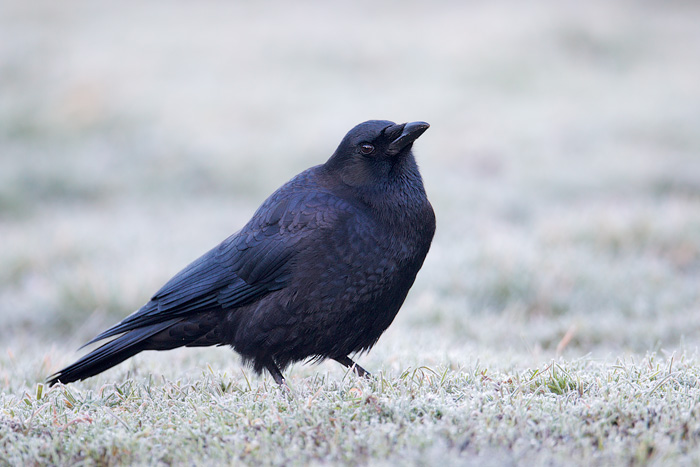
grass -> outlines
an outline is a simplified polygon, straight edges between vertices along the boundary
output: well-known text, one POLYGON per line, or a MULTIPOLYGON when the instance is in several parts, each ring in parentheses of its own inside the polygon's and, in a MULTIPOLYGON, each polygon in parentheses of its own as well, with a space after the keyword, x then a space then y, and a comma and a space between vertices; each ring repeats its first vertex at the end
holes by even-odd
POLYGON ((348 374, 338 377, 327 373, 291 380, 289 389, 280 389, 269 378, 256 382, 245 372, 232 375, 207 368, 199 377, 174 380, 144 376, 101 385, 56 386, 49 389, 40 384, 32 392, 2 396, 2 460, 10 465, 29 462, 56 464, 188 463, 195 459, 206 464, 243 462, 248 463, 305 465, 316 462, 345 464, 384 463, 469 463, 568 464, 574 452, 578 464, 694 463, 700 459, 698 356, 674 355, 663 358, 651 353, 640 361, 630 358, 610 363, 583 358, 572 361, 552 361, 533 371, 473 365, 467 368, 409 368, 399 373, 380 373, 369 382, 348 374))
POLYGON ((700 273, 700 63, 698 6, 689 1, 668 4, 591 1, 576 6, 557 2, 421 2, 333 4, 311 1, 295 3, 133 3, 128 9, 79 1, 33 8, 18 0, 0 3, 0 273, 0 465, 222 464, 526 465, 695 464, 699 463, 700 273), (400 314, 373 350, 357 358, 376 378, 360 381, 335 363, 289 368, 289 392, 252 373, 227 349, 191 349, 142 354, 99 376, 70 386, 43 387, 46 376, 79 357, 74 349, 135 309, 179 269, 243 225, 266 195, 299 171, 324 161, 350 126, 370 118, 429 121, 432 125, 414 149, 439 221, 434 245, 400 314))

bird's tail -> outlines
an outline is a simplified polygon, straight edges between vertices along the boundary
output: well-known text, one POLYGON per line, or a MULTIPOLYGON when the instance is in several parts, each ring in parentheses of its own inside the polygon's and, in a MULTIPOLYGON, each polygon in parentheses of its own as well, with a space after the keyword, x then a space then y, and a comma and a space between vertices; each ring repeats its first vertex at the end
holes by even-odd
MULTIPOLYGON (((89 353, 71 365, 50 376, 47 383, 51 386, 59 382, 65 384, 90 377, 98 374, 118 364, 144 350, 158 349, 152 345, 151 338, 174 325, 181 320, 170 320, 165 322, 152 325, 130 331, 110 341, 89 353)), ((188 344, 183 342, 179 346, 172 342, 170 346, 161 348, 173 348, 188 344)))

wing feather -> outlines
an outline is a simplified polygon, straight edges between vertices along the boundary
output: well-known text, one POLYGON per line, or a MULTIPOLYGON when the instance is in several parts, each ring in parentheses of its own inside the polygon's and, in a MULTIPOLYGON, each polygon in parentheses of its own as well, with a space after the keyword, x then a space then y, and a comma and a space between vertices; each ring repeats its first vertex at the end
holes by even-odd
POLYGON ((320 238, 324 229, 330 228, 341 212, 350 206, 339 206, 338 199, 330 193, 287 190, 283 187, 264 203, 245 227, 190 264, 172 278, 140 309, 116 325, 100 334, 85 345, 110 337, 140 328, 177 319, 183 319, 197 313, 241 307, 252 302, 273 291, 284 288, 290 280, 290 262, 299 251, 320 238), (320 206, 326 206, 322 216, 316 215, 320 206))

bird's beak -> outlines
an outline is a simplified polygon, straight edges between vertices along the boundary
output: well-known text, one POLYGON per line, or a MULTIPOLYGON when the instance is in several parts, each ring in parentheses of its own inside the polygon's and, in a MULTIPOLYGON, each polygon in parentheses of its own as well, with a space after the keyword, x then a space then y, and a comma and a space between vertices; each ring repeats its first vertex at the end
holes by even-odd
POLYGON ((389 145, 387 152, 394 155, 397 154, 405 148, 410 145, 428 129, 430 125, 425 122, 412 122, 402 125, 396 125, 385 130, 389 135, 392 130, 396 131, 402 126, 401 134, 394 140, 389 145))

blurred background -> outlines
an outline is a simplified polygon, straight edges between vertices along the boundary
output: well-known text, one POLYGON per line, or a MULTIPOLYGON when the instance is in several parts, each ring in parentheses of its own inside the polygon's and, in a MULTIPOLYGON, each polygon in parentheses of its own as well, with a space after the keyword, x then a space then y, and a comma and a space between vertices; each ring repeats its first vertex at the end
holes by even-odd
MULTIPOLYGON (((698 348, 700 334, 700 4, 692 1, 544 1, 236 2, 134 1, 116 2, 4 0, 0 10, 0 382, 21 373, 31 382, 77 358, 76 347, 141 306, 173 274, 243 225, 268 194, 298 172, 326 160, 349 128, 367 119, 424 120, 433 125, 414 147, 438 220, 434 246, 401 313, 374 350, 360 361, 370 370, 426 365, 459 367, 479 360, 538 366, 556 356, 605 358, 698 348)), ((143 355, 113 371, 137 371, 140 366, 173 377, 211 365, 236 372, 236 357, 224 350, 202 349, 143 355)), ((296 366, 291 375, 311 374, 319 369, 296 366)), ((332 363, 327 371, 343 373, 332 363)))

